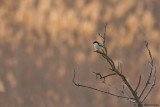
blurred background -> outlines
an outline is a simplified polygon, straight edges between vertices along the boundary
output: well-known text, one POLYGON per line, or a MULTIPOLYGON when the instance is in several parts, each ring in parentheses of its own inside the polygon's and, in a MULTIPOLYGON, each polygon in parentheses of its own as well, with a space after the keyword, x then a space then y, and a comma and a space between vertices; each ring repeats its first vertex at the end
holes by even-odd
MULTIPOLYGON (((144 103, 151 104, 159 104, 160 98, 159 94, 160 90, 159 80, 160 49, 160 0, 76 0, 0 0, 0 107, 123 107, 134 106, 133 104, 126 100, 118 98, 88 89, 76 87, 72 82, 73 74, 73 70, 75 69, 77 73, 76 78, 76 82, 103 90, 112 92, 121 95, 114 88, 108 87, 109 83, 117 87, 122 88, 122 83, 121 79, 115 76, 106 79, 105 85, 101 80, 96 80, 95 75, 91 72, 99 72, 105 75, 111 73, 105 60, 99 55, 93 52, 94 50, 92 43, 95 40, 102 42, 101 38, 98 37, 98 33, 104 34, 104 27, 107 23, 107 42, 108 54, 116 63, 121 62, 122 64, 123 73, 127 76, 128 80, 132 85, 134 89, 138 82, 139 75, 142 75, 142 82, 138 91, 139 93, 144 86, 145 80, 148 75, 149 69, 148 65, 149 57, 143 41, 147 40, 157 67, 157 80, 156 85, 144 103)), ((130 96, 131 94, 125 86, 125 90, 130 96)))

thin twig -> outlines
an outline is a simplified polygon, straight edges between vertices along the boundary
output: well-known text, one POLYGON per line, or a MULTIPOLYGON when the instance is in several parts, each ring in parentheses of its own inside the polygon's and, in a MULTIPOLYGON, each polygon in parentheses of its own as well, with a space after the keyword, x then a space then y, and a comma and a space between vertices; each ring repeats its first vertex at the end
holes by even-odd
POLYGON ((102 36, 99 32, 98 34, 103 40, 103 45, 105 52, 105 54, 107 54, 106 41, 106 35, 107 25, 106 23, 105 28, 104 35, 102 36))
MULTIPOLYGON (((101 90, 88 86, 76 83, 75 80, 76 73, 74 69, 74 72, 73 81, 71 82, 75 83, 73 84, 79 87, 82 87, 94 90, 100 92, 110 95, 120 98, 127 98, 128 100, 128 97, 126 97, 114 94, 109 92, 110 91, 105 91, 101 90)), ((134 100, 134 98, 129 98, 132 99, 134 100)))
POLYGON ((137 93, 137 88, 138 90, 141 80, 141 74, 139 77, 139 81, 135 90, 135 93, 137 93))
POLYGON ((103 40, 104 38, 99 32, 98 34, 103 40))
POLYGON ((122 66, 120 62, 118 62, 118 69, 121 73, 122 75, 122 66))
POLYGON ((105 48, 106 53, 107 55, 106 43, 106 35, 107 25, 106 23, 105 28, 103 40, 103 45, 105 48))
POLYGON ((145 85, 142 91, 139 96, 140 99, 141 97, 149 84, 150 84, 150 81, 153 70, 153 60, 151 52, 149 48, 148 47, 148 42, 145 41, 146 47, 148 51, 151 61, 149 63, 149 67, 151 68, 150 73, 147 80, 145 85))
POLYGON ((147 97, 155 85, 156 81, 156 68, 155 66, 154 77, 153 84, 152 85, 148 92, 142 101, 143 103, 144 101, 147 97))
POLYGON ((145 43, 147 49, 149 53, 150 59, 151 57, 151 63, 153 60, 152 55, 150 50, 148 46, 148 42, 146 40, 145 43))
POLYGON ((113 73, 103 76, 99 73, 94 72, 92 73, 96 74, 96 80, 99 75, 99 79, 103 79, 103 83, 105 83, 105 79, 110 76, 117 75, 116 73, 113 73))
POLYGON ((131 102, 135 103, 135 99, 134 101, 133 98, 131 100, 131 96, 130 98, 128 94, 123 91, 125 90, 121 90, 121 89, 114 86, 110 84, 107 85, 113 88, 124 95, 124 96, 129 98, 127 99, 131 102))
POLYGON ((124 83, 122 87, 122 88, 124 92, 124 83))

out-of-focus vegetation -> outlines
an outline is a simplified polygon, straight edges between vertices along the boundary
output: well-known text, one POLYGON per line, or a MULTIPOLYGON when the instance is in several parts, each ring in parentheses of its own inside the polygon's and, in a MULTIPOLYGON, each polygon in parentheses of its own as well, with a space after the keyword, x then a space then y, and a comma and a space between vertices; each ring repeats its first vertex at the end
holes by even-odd
MULTIPOLYGON (((147 73, 148 69, 147 65, 148 61, 148 54, 143 44, 144 40, 148 41, 157 66, 157 84, 146 101, 146 103, 157 104, 159 103, 160 97, 158 93, 160 92, 159 79, 160 49, 160 1, 158 0, 106 0, 108 1, 102 0, 101 1, 95 0, 0 0, 0 106, 3 107, 98 107, 104 107, 108 106, 117 107, 121 106, 126 107, 132 104, 127 101, 119 99, 100 93, 75 87, 72 82, 73 73, 73 69, 76 69, 78 76, 78 81, 90 85, 106 90, 113 90, 101 83, 96 81, 92 72, 100 72, 106 74, 110 72, 107 68, 106 62, 100 57, 93 52, 92 42, 95 40, 100 40, 97 35, 98 32, 103 32, 105 24, 109 22, 109 26, 107 30, 108 35, 107 42, 108 50, 111 57, 116 61, 122 62, 124 72, 128 77, 129 82, 136 87, 138 80, 138 75, 142 73, 142 85, 147 73)), ((120 87, 122 83, 113 78, 107 78, 108 82, 115 83, 120 87)))

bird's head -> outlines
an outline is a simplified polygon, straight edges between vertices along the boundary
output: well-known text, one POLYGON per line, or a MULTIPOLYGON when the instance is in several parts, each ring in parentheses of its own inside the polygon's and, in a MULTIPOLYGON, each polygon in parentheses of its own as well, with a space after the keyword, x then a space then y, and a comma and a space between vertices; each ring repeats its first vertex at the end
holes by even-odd
POLYGON ((99 44, 99 42, 95 41, 94 40, 93 44, 99 44))

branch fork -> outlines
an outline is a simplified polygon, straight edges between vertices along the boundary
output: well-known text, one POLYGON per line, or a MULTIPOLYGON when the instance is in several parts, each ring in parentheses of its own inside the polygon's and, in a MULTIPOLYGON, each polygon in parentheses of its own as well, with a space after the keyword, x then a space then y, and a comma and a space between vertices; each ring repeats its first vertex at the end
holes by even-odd
POLYGON ((130 102, 137 103, 138 107, 142 107, 143 106, 142 104, 145 100, 151 91, 154 87, 156 82, 156 67, 155 67, 153 58, 151 52, 149 48, 149 45, 147 41, 145 41, 145 45, 147 50, 149 54, 150 59, 149 64, 148 64, 150 68, 150 72, 145 85, 141 92, 137 90, 140 86, 141 80, 141 74, 139 77, 138 83, 135 89, 134 90, 131 84, 130 84, 128 80, 127 80, 125 75, 123 75, 122 71, 122 67, 121 63, 118 63, 118 67, 116 67, 114 61, 109 57, 107 53, 106 40, 106 32, 107 24, 105 27, 105 31, 103 35, 102 36, 99 32, 98 35, 102 38, 103 42, 103 45, 102 45, 104 48, 103 52, 97 50, 92 52, 96 52, 96 53, 101 55, 107 61, 110 66, 110 69, 113 73, 103 76, 103 75, 99 73, 93 72, 96 76, 96 79, 100 79, 104 80, 101 82, 105 83, 106 78, 114 76, 118 76, 122 79, 123 85, 123 89, 118 88, 110 84, 108 86, 113 88, 119 92, 119 93, 123 94, 123 96, 111 93, 112 92, 100 90, 96 88, 91 87, 86 85, 82 85, 75 82, 75 79, 76 73, 74 69, 73 83, 77 86, 80 87, 88 88, 97 91, 114 96, 120 98, 124 98, 130 101, 130 102), (124 85, 128 88, 131 93, 133 97, 130 97, 124 90, 124 85), (151 84, 151 87, 149 87, 149 91, 145 94, 144 92, 145 92, 149 84, 151 84), (151 77, 153 77, 153 83, 151 83, 151 77), (143 99, 142 97, 143 95, 143 99))

